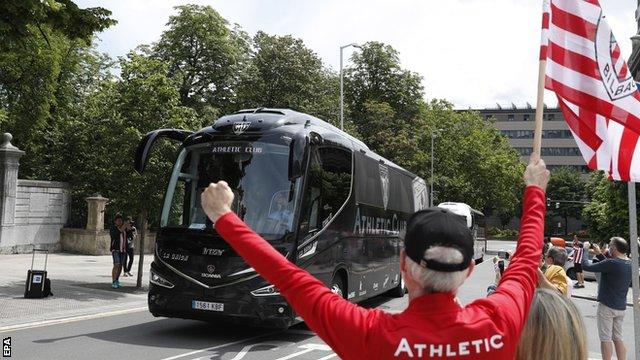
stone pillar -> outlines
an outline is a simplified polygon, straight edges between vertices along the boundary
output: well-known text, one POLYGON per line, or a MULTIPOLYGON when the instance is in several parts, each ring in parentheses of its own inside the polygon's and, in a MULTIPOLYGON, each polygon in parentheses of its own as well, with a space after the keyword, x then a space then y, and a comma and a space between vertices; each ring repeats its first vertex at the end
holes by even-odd
POLYGON ((15 207, 16 200, 19 159, 26 153, 11 144, 12 135, 5 132, 2 136, 0 146, 0 247, 13 243, 11 238, 14 225, 15 207))
POLYGON ((108 199, 103 197, 99 194, 94 195, 96 196, 85 198, 88 206, 86 230, 104 230, 104 212, 106 204, 108 199))

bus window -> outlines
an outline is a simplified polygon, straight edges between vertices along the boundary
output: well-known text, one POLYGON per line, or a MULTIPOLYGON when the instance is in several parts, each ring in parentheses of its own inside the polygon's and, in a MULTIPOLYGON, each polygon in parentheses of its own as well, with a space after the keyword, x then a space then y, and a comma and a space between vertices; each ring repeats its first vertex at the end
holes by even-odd
POLYGON ((300 235, 302 239, 326 226, 339 210, 348 198, 351 186, 351 153, 342 149, 327 147, 312 150, 309 166, 310 166, 300 219, 300 235))

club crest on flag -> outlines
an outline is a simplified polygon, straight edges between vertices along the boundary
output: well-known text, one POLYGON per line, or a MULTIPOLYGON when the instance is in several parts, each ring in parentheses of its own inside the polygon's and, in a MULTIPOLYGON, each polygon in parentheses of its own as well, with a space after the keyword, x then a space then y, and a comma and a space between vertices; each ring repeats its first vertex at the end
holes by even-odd
POLYGON ((610 28, 604 20, 604 16, 601 12, 597 27, 595 42, 595 53, 597 60, 598 69, 607 93, 612 100, 617 100, 634 94, 637 90, 634 80, 629 72, 624 69, 624 62, 621 58, 620 49, 610 28))

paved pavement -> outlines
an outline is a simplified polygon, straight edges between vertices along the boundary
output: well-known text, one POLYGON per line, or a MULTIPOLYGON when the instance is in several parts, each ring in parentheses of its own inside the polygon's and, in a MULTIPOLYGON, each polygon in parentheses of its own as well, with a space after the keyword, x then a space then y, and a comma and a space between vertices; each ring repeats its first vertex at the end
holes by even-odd
MULTIPOLYGON (((94 360, 118 357, 144 359, 218 359, 229 360, 252 359, 268 359, 285 360, 292 359, 326 360, 338 357, 302 323, 284 332, 178 319, 155 318, 146 311, 146 290, 134 290, 135 279, 122 278, 124 284, 129 287, 119 290, 109 289, 110 259, 107 255, 102 257, 55 254, 49 258, 49 269, 52 277, 54 298, 26 300, 22 298, 26 268, 30 265, 31 255, 0 255, 0 338, 12 337, 12 358, 21 359, 47 358, 54 359, 84 359, 89 356, 94 360)), ((467 303, 486 294, 486 288, 493 278, 493 269, 489 261, 480 265, 459 291, 461 303, 467 303)), ((585 299, 573 299, 585 318, 591 359, 599 359, 599 345, 596 328, 595 311, 596 303, 585 299)), ((402 311, 407 305, 408 297, 398 299, 381 296, 363 303, 369 307, 375 307, 392 312, 402 311)), ((625 340, 632 354, 633 340, 632 309, 627 309, 624 326, 625 340)))
MULTIPOLYGON (((48 321, 75 316, 90 315, 122 310, 146 308, 146 294, 148 287, 148 271, 144 274, 141 289, 135 289, 136 277, 120 277, 123 288, 115 290, 110 287, 112 265, 110 256, 88 256, 57 253, 49 255, 47 266, 48 276, 51 280, 53 296, 42 299, 24 299, 24 293, 27 271, 31 265, 31 255, 0 255, 0 328, 35 322, 48 321)), ((37 254, 34 269, 42 269, 44 264, 44 255, 37 254)), ((152 255, 145 255, 145 269, 148 269, 152 259, 152 255)), ((138 259, 136 254, 132 272, 137 271, 138 259)))

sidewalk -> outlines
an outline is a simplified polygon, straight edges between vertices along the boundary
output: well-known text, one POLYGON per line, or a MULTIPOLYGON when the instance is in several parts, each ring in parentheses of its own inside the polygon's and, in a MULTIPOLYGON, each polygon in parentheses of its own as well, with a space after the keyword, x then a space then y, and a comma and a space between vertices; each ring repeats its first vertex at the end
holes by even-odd
MULTIPOLYGON (((135 289, 138 260, 138 255, 135 256, 132 268, 133 277, 121 277, 120 282, 123 287, 119 289, 111 289, 111 278, 112 260, 111 256, 92 256, 61 253, 49 254, 47 269, 54 295, 43 299, 27 299, 23 298, 27 272, 31 265, 31 254, 7 255, 0 255, 0 331, 7 327, 65 318, 146 307, 147 303, 148 271, 153 255, 145 255, 145 261, 142 285, 141 289, 135 289)), ((42 269, 44 264, 44 255, 36 253, 35 269, 42 269)))

